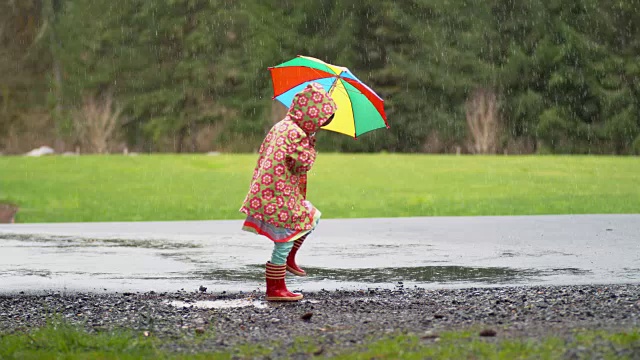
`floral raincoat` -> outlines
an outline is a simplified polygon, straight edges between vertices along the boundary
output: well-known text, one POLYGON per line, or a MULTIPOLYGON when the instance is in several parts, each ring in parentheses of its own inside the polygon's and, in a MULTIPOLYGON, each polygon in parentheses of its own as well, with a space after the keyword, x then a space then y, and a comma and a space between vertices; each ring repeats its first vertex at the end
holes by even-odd
POLYGON ((311 83, 295 96, 285 118, 273 126, 260 147, 257 165, 254 171, 250 189, 240 210, 247 215, 275 226, 298 231, 309 230, 314 226, 311 211, 305 205, 307 185, 307 174, 315 161, 316 153, 311 135, 327 122, 336 110, 336 103, 319 84, 311 83))

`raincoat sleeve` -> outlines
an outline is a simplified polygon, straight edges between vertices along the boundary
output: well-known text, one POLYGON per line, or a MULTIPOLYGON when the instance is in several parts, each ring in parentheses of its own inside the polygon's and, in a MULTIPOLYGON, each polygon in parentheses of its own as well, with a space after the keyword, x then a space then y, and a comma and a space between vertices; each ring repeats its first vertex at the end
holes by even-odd
POLYGON ((316 151, 314 147, 307 136, 293 140, 289 145, 289 149, 287 159, 287 165, 292 173, 299 174, 306 174, 311 168, 315 160, 316 155, 316 151))

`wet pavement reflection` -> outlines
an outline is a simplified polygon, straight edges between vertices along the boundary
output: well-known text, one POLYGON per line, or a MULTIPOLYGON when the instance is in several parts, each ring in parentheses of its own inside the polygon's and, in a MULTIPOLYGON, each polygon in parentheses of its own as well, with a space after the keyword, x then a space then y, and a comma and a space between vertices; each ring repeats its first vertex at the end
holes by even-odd
MULTIPOLYGON (((483 217, 325 220, 299 252, 299 262, 311 276, 289 278, 290 288, 308 291, 320 290, 408 286, 433 287, 471 287, 543 284, 640 283, 640 215, 584 215, 580 216, 483 217)), ((203 221, 196 222, 0 225, 0 292, 7 293, 23 291, 157 291, 196 290, 202 285, 213 291, 249 291, 263 288, 263 264, 270 255, 271 244, 268 240, 240 231, 241 221, 203 221)))

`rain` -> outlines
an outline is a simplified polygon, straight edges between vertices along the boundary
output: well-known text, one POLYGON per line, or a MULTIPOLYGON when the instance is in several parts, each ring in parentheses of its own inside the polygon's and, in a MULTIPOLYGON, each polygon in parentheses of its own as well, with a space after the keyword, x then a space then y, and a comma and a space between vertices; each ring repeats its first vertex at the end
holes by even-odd
POLYGON ((275 0, 0 0, 0 358, 69 356, 153 358, 210 354, 238 358, 384 357, 389 358, 545 357, 547 347, 561 358, 634 358, 638 353, 640 276, 640 0, 515 1, 423 0, 397 1, 275 0), (126 344, 111 353, 99 336, 109 333, 111 343, 126 344), (519 340, 517 351, 503 344, 506 338, 519 340))

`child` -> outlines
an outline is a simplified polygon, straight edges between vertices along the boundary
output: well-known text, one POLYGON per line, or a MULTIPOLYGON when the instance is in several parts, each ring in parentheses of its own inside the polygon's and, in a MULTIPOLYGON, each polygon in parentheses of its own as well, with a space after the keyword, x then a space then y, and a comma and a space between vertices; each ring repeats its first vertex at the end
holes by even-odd
POLYGON ((273 126, 260 146, 257 166, 254 171, 250 189, 240 211, 247 215, 243 230, 266 236, 275 243, 271 259, 266 265, 266 301, 297 301, 303 298, 302 294, 289 292, 285 283, 285 274, 287 270, 295 275, 302 276, 307 274, 295 263, 295 255, 305 239, 316 227, 321 215, 320 211, 306 200, 307 174, 316 159, 315 134, 321 127, 329 124, 336 110, 335 102, 319 84, 313 82, 296 94, 285 118, 273 126))

